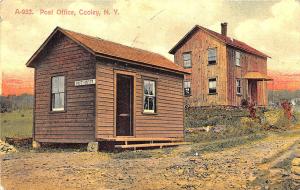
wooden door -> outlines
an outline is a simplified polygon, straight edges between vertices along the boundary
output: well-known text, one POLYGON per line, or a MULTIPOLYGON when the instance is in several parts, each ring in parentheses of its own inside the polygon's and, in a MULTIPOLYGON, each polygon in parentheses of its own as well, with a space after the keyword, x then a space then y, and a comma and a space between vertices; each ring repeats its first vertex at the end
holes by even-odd
POLYGON ((117 75, 117 81, 116 92, 117 90, 116 97, 116 128, 116 136, 132 136, 133 134, 133 77, 128 75, 118 74, 117 75))
POLYGON ((253 102, 257 103, 257 81, 255 80, 249 80, 248 83, 248 91, 250 96, 250 100, 253 102))

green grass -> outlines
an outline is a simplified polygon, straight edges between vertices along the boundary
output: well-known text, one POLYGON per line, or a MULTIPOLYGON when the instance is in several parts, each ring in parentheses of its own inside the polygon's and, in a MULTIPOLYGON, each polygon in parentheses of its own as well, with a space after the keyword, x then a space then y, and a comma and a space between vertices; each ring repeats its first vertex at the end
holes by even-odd
POLYGON ((1 118, 0 135, 1 140, 5 137, 31 137, 32 135, 32 123, 33 125, 32 116, 32 110, 22 110, 20 111, 15 111, 8 113, 1 113, 1 118))

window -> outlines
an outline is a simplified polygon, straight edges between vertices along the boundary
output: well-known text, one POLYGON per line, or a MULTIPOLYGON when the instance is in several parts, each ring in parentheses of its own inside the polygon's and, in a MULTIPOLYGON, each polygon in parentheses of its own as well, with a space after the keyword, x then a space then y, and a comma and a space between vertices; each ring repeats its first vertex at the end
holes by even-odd
POLYGON ((156 107, 156 99, 155 84, 156 86, 155 81, 151 80, 144 80, 144 95, 143 100, 144 110, 143 108, 144 113, 155 113, 156 107))
POLYGON ((190 96, 191 94, 191 82, 189 81, 184 81, 184 95, 186 96, 190 96))
POLYGON ((208 51, 208 64, 216 64, 217 52, 217 48, 209 48, 208 51))
POLYGON ((241 81, 242 80, 238 79, 236 81, 236 90, 238 95, 242 94, 241 93, 241 81))
POLYGON ((235 62, 236 66, 240 66, 240 52, 236 51, 235 54, 235 62))
POLYGON ((184 68, 191 68, 192 67, 191 58, 191 53, 190 52, 188 53, 183 53, 183 56, 184 68))
POLYGON ((209 94, 216 94, 217 92, 217 87, 216 89, 217 83, 216 78, 212 78, 210 79, 209 80, 209 94))
POLYGON ((55 76, 57 77, 52 77, 52 91, 51 95, 52 105, 51 110, 54 111, 62 111, 64 110, 65 100, 65 77, 63 76, 55 76))

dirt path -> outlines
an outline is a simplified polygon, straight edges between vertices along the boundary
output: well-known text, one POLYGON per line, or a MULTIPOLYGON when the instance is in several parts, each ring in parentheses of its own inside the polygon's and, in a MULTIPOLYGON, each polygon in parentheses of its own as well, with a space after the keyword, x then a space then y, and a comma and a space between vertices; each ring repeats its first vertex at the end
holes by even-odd
MULTIPOLYGON (((101 153, 73 152, 48 152, 44 153, 22 152, 1 156, 1 184, 6 189, 81 189, 168 189, 172 190, 179 189, 259 189, 266 184, 259 184, 262 172, 271 168, 277 159, 285 160, 286 157, 279 157, 288 153, 294 144, 300 139, 300 135, 272 135, 267 138, 262 140, 232 148, 228 148, 222 151, 213 152, 190 156, 189 153, 191 149, 191 145, 170 149, 156 150, 115 154, 101 153), (132 155, 139 155, 140 158, 128 159, 132 155), (151 158, 147 158, 150 154, 151 158)), ((264 179, 268 175, 263 175, 264 179)))

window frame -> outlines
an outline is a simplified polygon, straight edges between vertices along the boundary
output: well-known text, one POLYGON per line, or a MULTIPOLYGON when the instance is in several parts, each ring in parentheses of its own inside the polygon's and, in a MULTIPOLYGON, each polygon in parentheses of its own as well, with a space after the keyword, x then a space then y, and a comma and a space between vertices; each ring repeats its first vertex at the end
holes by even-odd
POLYGON ((211 77, 213 78, 209 78, 208 81, 208 93, 209 95, 213 95, 217 94, 217 77, 211 77), (216 92, 210 92, 211 87, 210 89, 209 85, 212 80, 215 80, 216 85, 215 83, 215 89, 214 87, 215 91, 216 92))
POLYGON ((237 78, 236 81, 236 94, 238 95, 242 95, 242 82, 240 78, 237 78), (239 82, 239 87, 238 84, 238 80, 239 82), (239 88, 239 92, 238 90, 239 88))
POLYGON ((186 52, 182 53, 183 67, 186 68, 192 68, 192 52, 190 51, 188 52, 186 52), (188 55, 186 54, 190 55, 190 60, 189 58, 190 64, 191 65, 187 66, 185 65, 185 61, 189 61, 184 59, 184 55, 188 55))
POLYGON ((183 83, 183 93, 185 97, 188 97, 192 95, 191 88, 191 81, 189 80, 184 80, 183 83), (186 87, 185 89, 185 83, 188 82, 189 82, 189 94, 184 93, 187 92, 185 91, 186 87))
POLYGON ((235 53, 235 65, 239 67, 241 66, 241 52, 236 50, 235 53), (237 59, 237 54, 239 54, 239 56, 237 59), (237 60, 239 60, 238 63, 237 65, 237 60))
POLYGON ((51 85, 50 92, 50 113, 53 113, 66 112, 66 86, 67 84, 66 75, 62 74, 57 74, 59 75, 51 76, 50 87, 51 85), (56 77, 64 77, 64 90, 63 92, 53 93, 53 78, 55 78, 56 77), (64 102, 63 102, 64 104, 62 108, 53 108, 53 95, 56 94, 61 94, 59 93, 64 93, 64 102))
POLYGON ((207 62, 208 60, 208 65, 216 65, 217 64, 218 54, 217 56, 218 52, 218 51, 217 47, 210 47, 212 48, 208 48, 207 51, 207 60, 208 58, 207 62), (215 59, 216 60, 210 61, 209 58, 210 58, 209 53, 210 50, 214 50, 213 49, 215 50, 215 57, 214 55, 215 59))
POLYGON ((143 84, 142 87, 142 113, 145 114, 153 115, 157 114, 157 79, 153 78, 145 77, 143 77, 142 84, 143 84), (154 109, 153 111, 148 109, 149 110, 145 109, 147 110, 144 109, 145 99, 145 93, 144 89, 145 81, 150 81, 154 82, 154 93, 155 91, 153 98, 154 96, 154 109))

